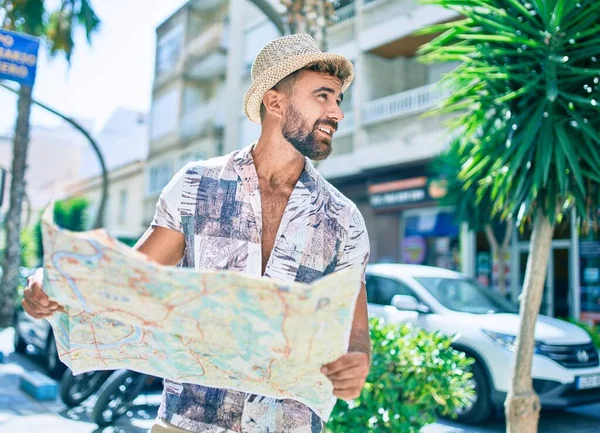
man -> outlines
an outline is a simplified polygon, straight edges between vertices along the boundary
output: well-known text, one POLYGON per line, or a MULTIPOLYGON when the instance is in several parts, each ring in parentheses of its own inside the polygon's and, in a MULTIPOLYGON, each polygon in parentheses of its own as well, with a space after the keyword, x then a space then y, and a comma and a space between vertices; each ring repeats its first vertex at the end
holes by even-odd
MULTIPOLYGON (((353 65, 341 56, 321 52, 309 35, 298 34, 273 40, 260 51, 252 67, 252 83, 244 99, 244 111, 251 121, 261 124, 261 135, 256 143, 226 156, 187 164, 164 189, 158 202, 153 223, 135 247, 156 262, 205 270, 232 270, 283 280, 311 282, 327 274, 352 266, 363 268, 363 284, 356 306, 348 353, 321 370, 332 381, 335 396, 350 400, 360 394, 370 367, 370 344, 364 283, 364 271, 369 255, 369 243, 363 219, 355 205, 323 179, 308 159, 323 160, 332 152, 332 137, 344 115, 339 107, 344 92, 353 80, 353 65)), ((176 383, 166 380, 162 403, 152 433, 191 431, 195 432, 292 433, 315 433, 322 431, 322 421, 306 406, 294 400, 279 400, 228 390, 176 383)), ((25 293, 24 308, 35 317, 44 317, 61 307, 43 295, 40 280, 33 279, 25 293)))

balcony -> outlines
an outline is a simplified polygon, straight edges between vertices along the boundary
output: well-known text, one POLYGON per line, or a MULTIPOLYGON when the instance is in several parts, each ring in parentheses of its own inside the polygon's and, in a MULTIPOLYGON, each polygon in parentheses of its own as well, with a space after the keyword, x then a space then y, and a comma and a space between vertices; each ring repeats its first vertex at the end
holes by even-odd
POLYGON ((358 40, 362 51, 371 52, 386 58, 390 58, 402 56, 413 56, 419 46, 431 39, 433 36, 426 37, 422 36, 418 37, 413 35, 414 31, 428 25, 455 20, 460 17, 453 11, 444 9, 438 6, 421 4, 416 0, 366 0, 362 10, 361 28, 358 40))
MULTIPOLYGON (((354 1, 335 10, 332 25, 327 28, 327 35, 328 45, 332 47, 336 47, 338 50, 346 44, 355 45, 356 36, 354 22, 354 18, 356 14, 356 7, 354 1)), ((350 53, 343 53, 348 56, 350 53)))
POLYGON ((363 124, 368 125, 376 122, 380 122, 403 116, 408 116, 424 112, 434 107, 451 94, 451 90, 439 88, 435 85, 427 85, 421 87, 368 102, 363 109, 363 124))
POLYGON ((226 52, 228 48, 228 26, 222 21, 213 24, 203 31, 186 45, 182 61, 179 66, 190 78, 201 80, 214 78, 214 76, 224 72, 226 68, 227 62, 226 52))
POLYGON ((355 3, 353 2, 336 10, 334 18, 334 24, 339 24, 343 22, 349 21, 355 17, 356 13, 355 3))
POLYGON ((190 2, 190 6, 193 11, 203 13, 209 12, 214 10, 225 2, 225 0, 193 0, 190 2))
POLYGON ((212 129, 219 129, 223 127, 224 123, 224 107, 220 99, 216 98, 209 102, 201 104, 197 106, 182 117, 180 121, 179 130, 179 137, 184 140, 190 140, 206 134, 212 129))

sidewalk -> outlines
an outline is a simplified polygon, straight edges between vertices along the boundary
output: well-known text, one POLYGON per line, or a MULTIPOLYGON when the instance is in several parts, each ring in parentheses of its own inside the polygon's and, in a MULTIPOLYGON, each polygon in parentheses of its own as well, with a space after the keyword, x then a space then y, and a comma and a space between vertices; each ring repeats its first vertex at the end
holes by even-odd
POLYGON ((135 401, 143 403, 132 408, 131 417, 124 416, 112 427, 100 428, 89 420, 89 411, 92 407, 88 404, 70 410, 58 399, 52 402, 38 402, 19 389, 19 378, 25 368, 19 364, 31 365, 32 369, 41 370, 37 365, 21 356, 10 354, 0 366, 0 433, 98 433, 102 432, 111 433, 146 433, 151 426, 156 415, 156 411, 159 400, 158 396, 142 397, 135 401), (153 398, 156 402, 145 401, 153 398))
MULTIPOLYGON (((19 389, 19 378, 23 371, 44 371, 32 356, 22 356, 13 352, 12 341, 13 329, 0 330, 0 350, 5 356, 4 363, 0 365, 0 433, 146 433, 153 423, 160 401, 160 395, 142 396, 135 400, 135 405, 127 415, 120 418, 116 424, 110 427, 100 428, 89 420, 89 414, 94 402, 93 397, 81 406, 70 410, 58 399, 53 402, 37 402, 19 389)), ((538 433, 600 433, 600 404, 571 409, 564 412, 543 412, 538 433)), ((483 426, 474 427, 444 421, 425 427, 421 433, 505 433, 505 426, 503 420, 497 419, 488 422, 483 426)))
POLYGON ((19 378, 24 371, 36 371, 45 372, 39 361, 33 356, 23 356, 13 352, 13 330, 9 328, 0 332, 0 352, 4 352, 4 363, 0 364, 0 433, 146 433, 153 423, 160 400, 159 395, 142 396, 135 400, 136 404, 127 415, 122 417, 113 426, 102 428, 91 422, 89 416, 93 403, 93 397, 81 406, 69 410, 61 401, 59 396, 54 402, 38 402, 19 389, 19 378))

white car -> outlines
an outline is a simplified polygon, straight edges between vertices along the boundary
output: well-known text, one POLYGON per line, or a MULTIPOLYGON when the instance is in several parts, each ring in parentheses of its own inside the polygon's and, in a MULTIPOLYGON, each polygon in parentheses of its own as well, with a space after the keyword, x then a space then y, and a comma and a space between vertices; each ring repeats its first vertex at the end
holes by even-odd
MULTIPOLYGON (((434 267, 394 264, 377 264, 368 266, 366 283, 369 313, 370 317, 381 317, 388 323, 410 323, 431 332, 440 331, 447 335, 459 335, 453 346, 476 360, 472 369, 476 395, 469 406, 458 413, 458 420, 467 423, 481 423, 490 417, 495 410, 502 408, 509 388, 515 357, 515 341, 519 325, 518 306, 474 282, 463 274, 434 267)), ((539 316, 535 332, 536 344, 532 367, 533 384, 544 408, 556 408, 600 402, 600 377, 599 354, 587 333, 575 325, 545 316, 539 316)))

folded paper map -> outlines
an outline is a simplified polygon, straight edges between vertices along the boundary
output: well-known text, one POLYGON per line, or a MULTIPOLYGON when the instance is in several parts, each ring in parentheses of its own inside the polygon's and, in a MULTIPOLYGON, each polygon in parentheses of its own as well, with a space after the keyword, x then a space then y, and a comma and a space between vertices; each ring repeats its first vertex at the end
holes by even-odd
POLYGON ((320 371, 322 365, 333 362, 347 352, 355 304, 360 288, 360 269, 348 269, 328 276, 310 285, 278 281, 230 272, 201 272, 191 269, 163 266, 147 260, 145 256, 112 238, 103 230, 76 233, 58 228, 52 221, 52 209, 48 208, 43 219, 44 267, 44 289, 49 297, 65 307, 65 313, 55 313, 51 321, 60 358, 76 374, 96 370, 124 368, 176 381, 230 389, 276 398, 290 398, 306 404, 326 421, 335 403, 332 384, 320 371))

